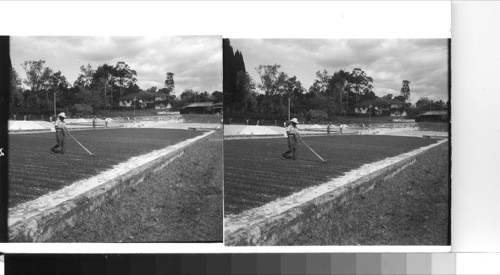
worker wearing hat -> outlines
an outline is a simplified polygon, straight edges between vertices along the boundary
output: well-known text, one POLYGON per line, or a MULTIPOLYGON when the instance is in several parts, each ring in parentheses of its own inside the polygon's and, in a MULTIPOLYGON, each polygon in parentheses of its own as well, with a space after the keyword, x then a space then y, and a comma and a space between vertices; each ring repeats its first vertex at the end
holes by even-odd
POLYGON ((297 156, 298 156, 297 149, 297 138, 301 138, 297 128, 298 121, 295 117, 290 120, 291 123, 286 127, 286 132, 288 139, 288 150, 282 154, 282 159, 291 159, 296 160, 297 156), (292 153, 292 156, 290 156, 290 153, 292 153))
POLYGON ((58 115, 58 119, 55 123, 56 136, 57 144, 50 149, 51 153, 59 153, 64 154, 65 152, 65 147, 66 135, 68 131, 66 124, 63 120, 67 117, 66 116, 64 112, 62 112, 58 115), (60 151, 56 151, 57 147, 58 149, 60 147, 60 151))

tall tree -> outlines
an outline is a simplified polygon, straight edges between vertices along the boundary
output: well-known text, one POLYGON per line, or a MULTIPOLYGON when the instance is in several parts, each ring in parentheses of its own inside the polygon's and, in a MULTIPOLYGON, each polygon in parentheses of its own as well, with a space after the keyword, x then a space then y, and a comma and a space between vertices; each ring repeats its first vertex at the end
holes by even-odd
POLYGON ((64 90, 68 88, 69 84, 66 79, 62 74, 59 70, 58 72, 51 74, 49 78, 48 85, 48 91, 53 93, 55 99, 59 100, 60 96, 64 90))
POLYGON ((353 92, 354 92, 355 96, 355 103, 357 104, 361 95, 369 91, 372 91, 373 85, 370 83, 373 83, 373 79, 371 77, 367 76, 365 72, 361 69, 360 68, 356 68, 351 72, 350 79, 350 87, 353 92))
POLYGON ((263 91, 264 91, 265 95, 270 96, 281 95, 284 91, 284 85, 285 81, 288 77, 286 73, 279 71, 281 65, 276 64, 272 65, 259 65, 256 69, 260 77, 261 82, 256 86, 263 91))
POLYGON ((23 98, 23 93, 21 83, 22 85, 22 81, 18 74, 14 68, 11 68, 10 75, 10 91, 11 101, 12 107, 17 107, 22 104, 23 98))
POLYGON ((245 73, 246 71, 245 63, 241 52, 237 50, 234 52, 229 39, 223 39, 223 86, 224 108, 226 111, 226 113, 236 111, 241 111, 240 107, 245 99, 246 90, 242 90, 243 85, 238 85, 238 81, 242 81, 238 77, 239 73, 241 72, 245 73))
POLYGON ((237 50, 234 55, 235 68, 235 72, 238 73, 241 71, 246 72, 245 64, 244 61, 243 56, 241 52, 237 50))
POLYGON ((94 89, 101 90, 103 94, 104 105, 110 106, 113 101, 113 90, 114 76, 115 70, 114 72, 114 67, 106 63, 99 66, 95 71, 93 77, 93 81, 92 86, 94 89))
POLYGON ((384 99, 391 100, 393 99, 393 94, 391 93, 389 93, 381 97, 384 99))
POLYGON ((156 86, 153 86, 149 88, 145 91, 151 93, 156 93, 158 90, 156 86))
POLYGON ((310 92, 317 93, 324 95, 326 95, 329 84, 331 78, 332 77, 328 75, 328 73, 326 69, 325 70, 316 72, 316 78, 313 83, 311 87, 309 89, 310 92))
POLYGON ((350 73, 346 71, 342 70, 339 70, 334 73, 330 81, 331 89, 334 89, 338 91, 340 106, 341 110, 339 111, 346 113, 346 112, 349 108, 348 101, 349 103, 349 87, 350 73), (344 99, 348 99, 346 100, 344 105, 344 99))
POLYGON ((124 95, 127 95, 141 92, 142 91, 138 85, 137 84, 133 84, 128 87, 124 89, 124 95))
POLYGON ((319 108, 325 111, 329 116, 333 116, 333 115, 339 108, 339 88, 335 84, 338 79, 334 79, 332 75, 331 77, 325 69, 322 73, 321 71, 316 72, 316 78, 309 90, 309 92, 314 94, 314 100, 312 101, 315 108, 319 108))
POLYGON ((192 89, 186 89, 181 93, 180 97, 181 105, 184 106, 194 102, 197 100, 197 96, 198 92, 192 89))
POLYGON ((242 89, 242 86, 238 85, 239 77, 240 73, 245 74, 246 70, 242 54, 238 49, 235 53, 234 60, 234 70, 235 78, 234 80, 236 84, 235 89, 236 87, 236 89, 233 95, 233 104, 235 104, 236 109, 240 107, 237 107, 244 101, 247 94, 247 91, 242 89))
POLYGON ((361 102, 369 100, 373 100, 378 98, 378 97, 373 91, 369 90, 370 91, 367 91, 363 94, 361 95, 359 99, 360 101, 361 102))
POLYGON ((166 77, 165 83, 166 93, 169 94, 173 92, 175 88, 174 75, 175 74, 171 72, 167 72, 166 77))
POLYGON ((236 92, 236 70, 234 52, 232 47, 230 44, 230 40, 225 38, 223 41, 223 85, 224 107, 226 109, 231 107, 234 100, 234 95, 236 92))
POLYGON ((401 95, 405 98, 405 101, 409 100, 410 96, 410 89, 409 84, 410 86, 410 81, 406 80, 403 80, 402 85, 401 91, 401 95))
POLYGON ((31 107, 46 109, 51 109, 53 102, 49 97, 55 93, 57 94, 61 93, 61 89, 69 86, 65 78, 60 71, 53 73, 52 69, 44 66, 45 62, 44 60, 40 60, 36 61, 25 61, 22 65, 28 78, 23 82, 31 88, 28 95, 31 107))
POLYGON ((238 108, 242 111, 249 112, 255 110, 257 104, 255 88, 255 84, 250 75, 245 71, 239 71, 237 75, 237 88, 241 93, 241 101, 237 102, 237 103, 242 105, 245 108, 238 108))
POLYGON ((39 60, 37 61, 25 61, 22 66, 26 73, 27 78, 24 80, 24 84, 28 86, 32 92, 39 92, 47 89, 48 83, 49 78, 53 71, 49 68, 44 66, 46 60, 39 60))
POLYGON ((266 109, 273 108, 273 113, 277 114, 284 115, 285 109, 285 101, 289 99, 283 97, 285 93, 285 83, 288 78, 287 74, 279 70, 281 65, 276 64, 272 65, 259 65, 256 69, 260 77, 261 82, 256 86, 263 91, 266 99, 266 109), (272 104, 268 103, 272 101, 272 104))
MULTIPOLYGON (((101 94, 99 91, 85 88, 80 86, 77 86, 78 90, 77 97, 79 100, 79 102, 82 102, 86 104, 92 108, 92 110, 95 110, 103 106, 104 102, 101 94)), ((79 105, 75 104, 75 108, 79 105)))
MULTIPOLYGON (((292 76, 294 77, 287 78, 285 81, 284 86, 285 91, 286 99, 290 98, 290 108, 291 113, 297 113, 303 110, 301 103, 302 105, 303 103, 303 95, 306 90, 296 76, 292 76)), ((285 103, 285 107, 288 107, 286 101, 285 103)), ((287 114, 288 110, 286 110, 287 114)))
POLYGON ((220 91, 214 91, 213 93, 212 91, 211 97, 213 98, 214 102, 222 102, 223 100, 223 93, 220 91))
POLYGON ((82 65, 80 68, 80 73, 77 79, 74 83, 74 86, 88 88, 90 88, 93 83, 94 80, 95 70, 93 70, 90 64, 87 64, 87 66, 82 65))
POLYGON ((137 81, 136 76, 137 75, 136 71, 131 69, 128 64, 122 61, 120 61, 115 65, 114 70, 114 79, 115 83, 114 83, 118 88, 119 86, 119 96, 123 98, 125 88, 127 88, 134 85, 137 81))

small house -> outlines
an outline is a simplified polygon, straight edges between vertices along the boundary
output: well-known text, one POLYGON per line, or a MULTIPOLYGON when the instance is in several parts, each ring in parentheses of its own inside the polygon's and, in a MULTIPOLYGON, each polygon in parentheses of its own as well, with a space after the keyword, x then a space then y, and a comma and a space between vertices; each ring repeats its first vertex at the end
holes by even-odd
POLYGON ((370 108, 373 115, 378 115, 389 114, 391 105, 389 101, 385 99, 379 98, 376 99, 363 101, 359 103, 354 106, 354 110, 356 114, 369 114, 370 108))
POLYGON ((219 103, 214 103, 212 107, 213 114, 214 113, 220 113, 222 114, 223 107, 223 103, 221 102, 217 102, 219 103))
POLYGON ((119 99, 119 106, 126 107, 134 107, 134 99, 135 101, 135 108, 145 108, 166 109, 169 105, 164 103, 167 97, 164 93, 153 93, 142 91, 141 92, 130 94, 123 97, 119 99))
POLYGON ((394 117, 402 116, 406 116, 407 115, 404 109, 405 103, 401 101, 393 99, 393 100, 388 101, 390 102, 390 115, 394 117))
POLYGON ((406 116, 406 112, 404 111, 404 107, 405 103, 401 101, 397 100, 389 100, 381 98, 376 99, 364 101, 355 105, 355 109, 354 110, 356 114, 368 114, 370 108, 373 115, 377 115, 378 116, 382 115, 399 116, 406 116))

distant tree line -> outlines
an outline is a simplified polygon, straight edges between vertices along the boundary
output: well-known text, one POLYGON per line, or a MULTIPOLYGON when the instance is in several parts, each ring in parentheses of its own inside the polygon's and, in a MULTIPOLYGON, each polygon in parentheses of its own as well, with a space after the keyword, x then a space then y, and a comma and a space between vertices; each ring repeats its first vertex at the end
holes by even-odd
MULTIPOLYGON (((281 70, 281 65, 277 64, 269 65, 260 65, 256 68, 259 78, 256 83, 246 70, 243 55, 240 51, 234 52, 228 38, 223 40, 223 57, 224 79, 223 87, 224 95, 224 110, 226 115, 232 114, 257 113, 268 116, 287 117, 288 113, 288 102, 290 102, 290 113, 296 116, 310 120, 330 119, 336 116, 345 116, 354 115, 354 106, 359 103, 368 100, 380 99, 373 91, 373 78, 367 75, 363 68, 355 68, 350 71, 343 69, 330 73, 326 69, 316 72, 316 77, 312 85, 307 90, 296 76, 291 76, 281 70)), ((416 116, 428 107, 421 107, 428 103, 438 108, 443 108, 447 105, 441 101, 433 101, 427 98, 421 98, 414 107, 409 101, 411 94, 409 80, 403 80, 399 95, 388 94, 380 98, 389 100, 397 100, 403 102, 403 108, 410 116, 416 116)))
POLYGON ((80 114, 91 114, 103 109, 117 109, 124 108, 118 106, 119 99, 127 95, 145 91, 151 93, 162 93, 166 98, 162 103, 171 105, 174 110, 196 101, 222 101, 222 91, 216 91, 210 94, 206 92, 199 92, 192 89, 185 89, 178 98, 173 93, 175 88, 174 73, 168 71, 165 76, 164 87, 160 88, 153 86, 143 91, 137 84, 137 72, 124 62, 118 62, 114 65, 105 63, 93 68, 90 64, 81 66, 79 75, 72 85, 67 80, 63 74, 45 65, 45 60, 36 60, 32 61, 25 61, 22 65, 26 77, 22 78, 15 69, 11 67, 10 84, 10 108, 13 115, 20 110, 28 110, 49 114, 53 113, 54 105, 57 109, 64 108, 80 114))

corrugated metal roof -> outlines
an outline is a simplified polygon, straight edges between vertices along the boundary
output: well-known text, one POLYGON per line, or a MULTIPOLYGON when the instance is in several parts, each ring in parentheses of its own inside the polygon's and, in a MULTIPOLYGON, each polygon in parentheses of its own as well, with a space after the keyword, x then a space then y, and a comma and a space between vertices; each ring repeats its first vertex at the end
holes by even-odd
POLYGON ((421 115, 421 116, 428 115, 448 115, 448 111, 446 110, 432 110, 434 111, 429 111, 425 112, 422 114, 421 115))
POLYGON ((185 107, 185 108, 198 107, 212 107, 213 105, 213 103, 211 102, 195 102, 197 103, 192 103, 186 106, 185 107))

